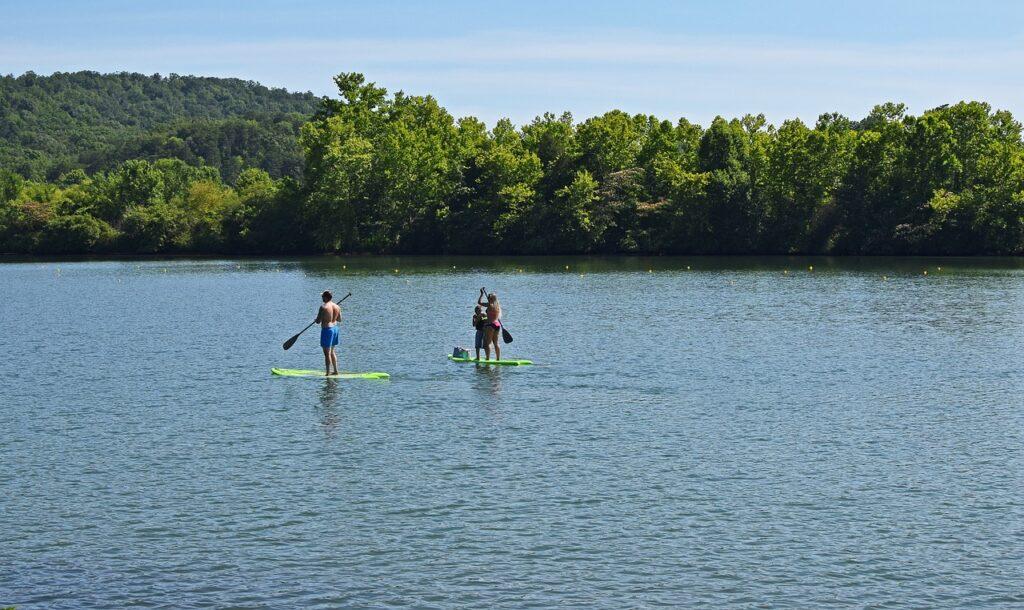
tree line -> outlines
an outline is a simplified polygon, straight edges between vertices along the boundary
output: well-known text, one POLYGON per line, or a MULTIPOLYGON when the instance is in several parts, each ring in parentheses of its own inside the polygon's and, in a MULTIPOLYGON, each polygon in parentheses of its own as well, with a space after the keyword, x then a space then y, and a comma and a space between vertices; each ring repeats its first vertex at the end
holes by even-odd
MULTIPOLYGON (((474 117, 455 119, 432 97, 387 92, 354 72, 337 75, 338 99, 322 99, 316 113, 298 127, 299 166, 276 174, 242 161, 229 170, 180 153, 158 158, 167 149, 158 144, 108 170, 73 169, 52 180, 30 180, 10 170, 0 173, 0 251, 38 253, 135 252, 308 253, 316 252, 554 254, 558 253, 729 254, 1019 254, 1024 252, 1024 148, 1019 121, 983 102, 961 102, 910 115, 903 104, 881 104, 860 120, 824 113, 812 127, 795 118, 773 127, 762 115, 715 119, 707 126, 615 110, 577 123, 570 114, 545 114, 520 127, 502 119, 490 129, 474 117)), ((262 144, 253 142, 253 159, 262 144)))

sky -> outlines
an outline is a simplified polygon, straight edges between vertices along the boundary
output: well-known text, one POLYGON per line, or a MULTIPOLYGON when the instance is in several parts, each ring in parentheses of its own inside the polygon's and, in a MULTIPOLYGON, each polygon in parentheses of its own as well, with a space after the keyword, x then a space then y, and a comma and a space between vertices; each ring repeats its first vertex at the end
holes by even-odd
POLYGON ((838 112, 859 119, 877 103, 903 101, 914 112, 965 99, 982 100, 1024 119, 1024 1, 820 1, 520 0, 513 2, 447 0, 401 1, 396 0, 276 2, 224 2, 216 0, 50 1, 0 0, 0 74, 87 70, 238 77, 277 87, 334 96, 333 74, 356 71, 391 91, 433 95, 455 116, 473 115, 490 123, 507 116, 519 125, 546 111, 570 111, 579 120, 614 109, 706 123, 715 117, 763 113, 775 124, 794 116, 812 124, 821 113, 838 112))

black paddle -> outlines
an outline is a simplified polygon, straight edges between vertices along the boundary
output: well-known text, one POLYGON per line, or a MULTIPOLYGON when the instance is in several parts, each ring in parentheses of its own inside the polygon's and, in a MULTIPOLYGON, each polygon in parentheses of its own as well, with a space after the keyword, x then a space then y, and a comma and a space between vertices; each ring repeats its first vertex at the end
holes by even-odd
MULTIPOLYGON (((513 337, 509 331, 505 327, 504 323, 502 323, 501 328, 503 342, 507 344, 513 342, 513 337)), ((481 288, 481 295, 487 294, 485 288, 481 288)))
MULTIPOLYGON (((301 331, 283 343, 283 347, 284 351, 290 349, 294 344, 302 333, 303 333, 307 330, 312 326, 317 323, 318 320, 311 323, 301 331)), ((347 295, 337 302, 338 305, 353 294, 350 291, 347 295)))

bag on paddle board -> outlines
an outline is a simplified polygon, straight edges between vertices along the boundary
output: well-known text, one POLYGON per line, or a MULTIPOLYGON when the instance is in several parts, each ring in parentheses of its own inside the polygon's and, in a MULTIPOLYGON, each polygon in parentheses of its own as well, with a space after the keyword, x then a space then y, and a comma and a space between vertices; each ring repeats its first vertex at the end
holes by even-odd
POLYGON ((460 347, 455 347, 452 354, 454 358, 469 358, 469 352, 467 349, 460 347))

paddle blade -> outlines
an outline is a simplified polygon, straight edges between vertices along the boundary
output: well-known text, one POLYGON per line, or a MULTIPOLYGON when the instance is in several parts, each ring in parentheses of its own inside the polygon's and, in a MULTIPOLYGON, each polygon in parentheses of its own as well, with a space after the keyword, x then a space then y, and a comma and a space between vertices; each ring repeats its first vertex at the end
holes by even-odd
POLYGON ((513 338, 510 332, 508 331, 503 327, 502 328, 502 336, 504 343, 508 344, 509 343, 513 342, 513 338))
POLYGON ((287 350, 291 348, 297 340, 300 334, 296 334, 287 340, 283 344, 283 350, 287 350))

